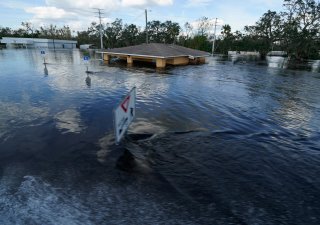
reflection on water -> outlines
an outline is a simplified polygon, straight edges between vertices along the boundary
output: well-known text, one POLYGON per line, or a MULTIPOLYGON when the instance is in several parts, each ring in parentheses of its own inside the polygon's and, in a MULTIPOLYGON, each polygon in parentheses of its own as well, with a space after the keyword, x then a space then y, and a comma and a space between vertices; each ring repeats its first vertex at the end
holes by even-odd
POLYGON ((311 63, 312 71, 313 72, 320 72, 320 60, 314 60, 313 62, 309 62, 311 63))
POLYGON ((284 69, 288 68, 288 58, 286 57, 273 56, 271 57, 268 56, 267 59, 268 66, 272 68, 279 68, 284 69))
POLYGON ((2 138, 6 139, 10 137, 14 137, 15 134, 18 129, 23 126, 34 126, 38 125, 43 122, 42 119, 46 118, 48 115, 49 108, 45 106, 37 107, 39 106, 34 106, 29 102, 26 99, 21 102, 5 102, 0 101, 0 140, 2 138))
POLYGON ((107 65, 94 60, 89 63, 91 73, 87 73, 81 51, 47 51, 47 63, 43 68, 43 60, 38 50, 1 50, 0 58, 0 206, 0 224, 102 224, 106 221, 111 224, 313 224, 319 224, 320 173, 320 129, 320 96, 319 61, 309 61, 310 71, 290 70, 285 58, 270 57, 265 61, 252 57, 209 57, 205 65, 172 67, 159 71, 153 67, 139 64, 128 67, 124 64, 118 63, 107 65), (134 85, 137 89, 137 115, 122 145, 114 145, 113 124, 113 109, 134 85), (51 73, 44 78, 45 69, 51 73))
POLYGON ((72 133, 80 133, 84 128, 81 121, 80 114, 77 110, 73 109, 68 109, 61 112, 57 113, 54 117, 56 121, 56 125, 57 129, 62 130, 63 135, 65 133, 71 132, 72 133))
POLYGON ((275 112, 279 115, 279 119, 283 122, 283 126, 289 129, 295 129, 308 130, 308 125, 312 116, 308 108, 303 107, 302 105, 298 105, 295 101, 288 99, 283 101, 286 101, 284 102, 283 103, 283 107, 279 108, 277 112, 275 112))
POLYGON ((45 77, 46 76, 48 76, 48 70, 46 64, 43 65, 45 65, 44 70, 45 77))
MULTIPOLYGON (((255 55, 249 55, 233 54, 228 56, 228 60, 230 61, 234 64, 239 64, 256 63, 259 65, 263 65, 267 66, 271 68, 292 69, 297 70, 306 70, 314 72, 320 72, 320 60, 298 61, 299 60, 295 61, 293 59, 290 63, 290 58, 286 57, 278 56, 268 56, 267 55, 266 60, 261 60, 259 56, 255 55)), ((225 60, 224 57, 219 56, 220 60, 225 60)))
POLYGON ((91 87, 91 79, 89 75, 88 74, 85 80, 87 86, 90 87, 91 87))

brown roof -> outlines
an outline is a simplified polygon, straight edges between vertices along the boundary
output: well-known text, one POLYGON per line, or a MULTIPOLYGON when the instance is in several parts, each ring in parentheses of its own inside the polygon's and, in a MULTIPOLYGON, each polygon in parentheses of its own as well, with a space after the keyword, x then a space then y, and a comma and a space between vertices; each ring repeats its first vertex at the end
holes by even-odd
POLYGON ((185 56, 200 57, 209 56, 210 54, 206 52, 198 50, 188 48, 177 45, 169 44, 153 43, 149 43, 151 44, 142 44, 133 46, 118 48, 109 49, 102 51, 103 53, 118 54, 124 55, 143 56, 162 58, 168 58, 181 56, 185 56))

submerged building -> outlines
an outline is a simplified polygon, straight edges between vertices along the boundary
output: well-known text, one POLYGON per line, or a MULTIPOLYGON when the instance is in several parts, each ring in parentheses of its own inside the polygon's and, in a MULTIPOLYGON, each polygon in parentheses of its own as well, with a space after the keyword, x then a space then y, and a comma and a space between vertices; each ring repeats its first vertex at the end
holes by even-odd
POLYGON ((206 52, 202 51, 171 44, 152 43, 148 44, 142 44, 133 46, 103 50, 96 53, 102 53, 104 61, 110 61, 111 57, 115 57, 126 60, 128 64, 132 64, 136 61, 151 62, 155 63, 157 68, 164 68, 168 65, 179 65, 196 64, 200 64, 205 63, 205 57, 210 56, 210 54, 206 52))
POLYGON ((6 45, 7 48, 39 48, 60 49, 72 49, 76 48, 77 42, 78 41, 68 40, 49 39, 33 38, 27 38, 7 37, 3 37, 0 41, 1 43, 6 45))

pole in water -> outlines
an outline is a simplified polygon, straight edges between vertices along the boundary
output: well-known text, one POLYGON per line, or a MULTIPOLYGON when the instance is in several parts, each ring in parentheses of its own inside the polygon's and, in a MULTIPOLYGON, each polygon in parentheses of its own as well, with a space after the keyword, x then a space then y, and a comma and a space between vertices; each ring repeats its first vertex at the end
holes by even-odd
POLYGON ((43 65, 45 65, 44 72, 45 76, 48 76, 48 70, 46 66, 46 64, 43 65))
POLYGON ((147 9, 145 9, 145 15, 146 29, 145 27, 146 31, 146 44, 148 44, 148 22, 147 13, 147 9))
POLYGON ((87 76, 85 80, 87 87, 91 87, 91 79, 89 75, 87 73, 87 76))
POLYGON ((217 18, 215 18, 214 33, 214 37, 212 45, 212 56, 213 56, 215 48, 216 34, 217 20, 217 18))

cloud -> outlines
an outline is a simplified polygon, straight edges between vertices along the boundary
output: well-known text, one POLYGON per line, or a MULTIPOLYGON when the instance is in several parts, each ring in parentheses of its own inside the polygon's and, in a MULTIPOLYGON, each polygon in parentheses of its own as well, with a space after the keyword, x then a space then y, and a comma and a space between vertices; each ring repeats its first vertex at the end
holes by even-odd
POLYGON ((113 10, 118 10, 124 7, 131 7, 162 6, 172 5, 174 0, 90 0, 92 1, 84 0, 76 0, 78 1, 70 0, 46 0, 46 4, 49 6, 53 6, 61 8, 65 8, 87 10, 91 8, 99 8, 103 9, 107 12, 111 12, 113 10))
POLYGON ((44 19, 42 20, 51 19, 49 20, 56 19, 63 19, 72 18, 77 15, 76 14, 71 12, 68 12, 63 9, 58 8, 54 7, 28 7, 24 10, 28 13, 34 14, 33 20, 34 19, 44 19))
POLYGON ((164 6, 171 5, 173 4, 173 0, 133 0, 122 0, 121 3, 122 6, 127 7, 134 7, 139 6, 137 7, 146 6, 151 6, 155 5, 164 6))
POLYGON ((104 23, 112 21, 111 14, 123 10, 127 11, 133 8, 138 7, 145 8, 143 7, 162 6, 173 5, 173 0, 105 0, 45 0, 45 6, 39 6, 35 7, 29 6, 24 7, 24 11, 28 13, 33 15, 30 21, 36 26, 42 26, 50 24, 63 25, 67 25, 73 30, 79 31, 80 30, 85 30, 89 27, 91 22, 98 20, 95 13, 97 8, 103 9, 103 21, 104 23))
POLYGON ((186 3, 186 7, 199 7, 206 6, 212 3, 212 0, 188 0, 187 5, 186 3))
POLYGON ((46 4, 47 6, 51 6, 72 10, 79 10, 88 11, 93 8, 101 8, 107 10, 105 11, 110 11, 116 9, 121 6, 120 1, 118 0, 75 0, 46 0, 46 4))
POLYGON ((31 23, 36 27, 45 26, 49 24, 54 24, 60 26, 64 25, 68 25, 71 29, 72 30, 82 30, 87 28, 90 24, 90 22, 96 20, 96 19, 93 14, 89 16, 86 20, 81 20, 81 16, 78 13, 59 8, 52 6, 42 6, 38 7, 29 7, 25 8, 25 12, 32 14, 33 14, 33 16, 30 20, 31 23))
POLYGON ((68 133, 79 133, 86 128, 84 126, 82 123, 81 119, 80 114, 77 110, 73 109, 68 109, 66 110, 58 113, 54 116, 56 123, 56 128, 60 130, 63 134, 68 133))

